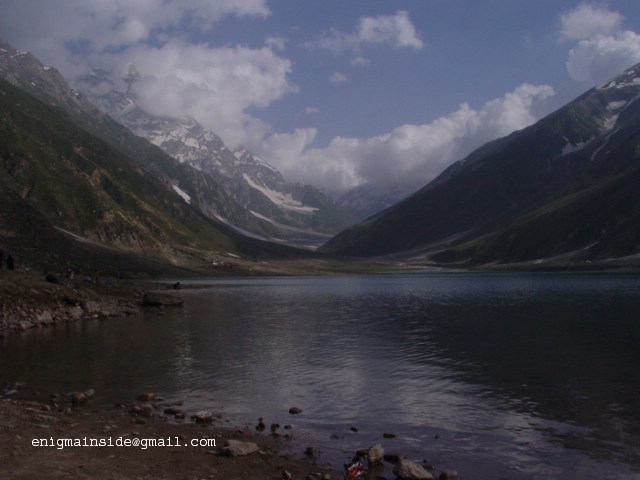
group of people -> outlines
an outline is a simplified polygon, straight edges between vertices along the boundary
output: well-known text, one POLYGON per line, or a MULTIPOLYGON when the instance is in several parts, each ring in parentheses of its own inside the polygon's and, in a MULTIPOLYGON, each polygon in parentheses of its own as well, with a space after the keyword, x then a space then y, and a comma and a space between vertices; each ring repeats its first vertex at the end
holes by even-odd
POLYGON ((7 254, 6 259, 5 261, 5 257, 4 250, 0 248, 0 269, 6 266, 7 270, 14 270, 15 268, 14 260, 11 254, 7 254))

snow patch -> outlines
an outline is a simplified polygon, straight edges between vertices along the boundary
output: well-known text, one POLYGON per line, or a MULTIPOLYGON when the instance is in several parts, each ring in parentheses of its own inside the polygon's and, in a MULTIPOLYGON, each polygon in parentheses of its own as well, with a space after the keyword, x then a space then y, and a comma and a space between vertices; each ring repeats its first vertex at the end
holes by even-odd
POLYGON ((196 139, 192 138, 183 138, 183 144, 191 148, 200 149, 201 147, 199 143, 196 139))
POLYGON ((302 213, 310 214, 318 210, 318 208, 310 207, 294 199, 288 194, 282 192, 274 191, 256 183, 247 174, 243 174, 242 176, 249 186, 259 191, 263 194, 273 203, 280 208, 284 209, 293 210, 302 213))
POLYGON ((583 141, 573 144, 565 137, 563 138, 568 142, 563 148, 561 155, 562 156, 575 152, 583 148, 589 144, 595 137, 588 140, 583 141))
POLYGON ((633 77, 627 80, 626 79, 621 81, 611 80, 604 82, 596 87, 597 90, 605 90, 613 88, 617 88, 618 89, 630 86, 640 85, 640 77, 633 77))
POLYGON ((171 186, 173 189, 186 203, 191 204, 191 197, 185 192, 176 185, 171 186))
POLYGON ((250 164, 259 165, 278 173, 278 170, 260 158, 252 154, 244 149, 239 149, 233 152, 233 154, 237 160, 243 163, 250 164))
POLYGON ((627 102, 625 101, 613 101, 609 103, 608 103, 606 107, 609 111, 614 111, 618 110, 624 106, 625 106, 627 102))
POLYGON ((602 124, 602 128, 607 131, 613 129, 619 117, 619 115, 615 114, 617 115, 612 115, 604 118, 602 124))

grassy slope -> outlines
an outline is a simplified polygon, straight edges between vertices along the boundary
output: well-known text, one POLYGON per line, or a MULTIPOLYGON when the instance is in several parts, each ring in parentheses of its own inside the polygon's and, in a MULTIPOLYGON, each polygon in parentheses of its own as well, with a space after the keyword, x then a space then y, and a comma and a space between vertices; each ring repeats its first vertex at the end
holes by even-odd
POLYGON ((251 255, 293 256, 306 255, 295 250, 245 238, 233 232, 228 228, 205 217, 115 148, 61 117, 55 110, 7 83, 0 80, 0 179, 52 224, 106 245, 133 252, 151 254, 160 259, 174 260, 174 246, 251 255))

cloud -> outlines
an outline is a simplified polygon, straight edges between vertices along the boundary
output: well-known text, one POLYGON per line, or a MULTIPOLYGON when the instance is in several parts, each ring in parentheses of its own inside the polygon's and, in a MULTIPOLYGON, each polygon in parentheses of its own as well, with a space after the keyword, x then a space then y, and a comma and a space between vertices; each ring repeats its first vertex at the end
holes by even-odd
POLYGON ((207 44, 191 44, 185 39, 186 32, 209 32, 223 16, 262 18, 270 14, 266 0, 138 0, 134 1, 70 0, 52 2, 44 0, 7 0, 0 16, 0 27, 10 41, 24 49, 32 50, 43 61, 59 68, 72 84, 92 66, 112 72, 114 82, 121 84, 133 64, 141 77, 134 87, 141 106, 154 114, 172 117, 190 116, 220 135, 232 146, 259 142, 270 130, 270 126, 251 115, 249 110, 263 108, 286 94, 297 90, 288 79, 292 66, 290 61, 276 53, 284 44, 284 39, 268 36, 262 49, 237 46, 214 47, 207 44))
POLYGON ((616 12, 611 11, 605 8, 583 3, 569 12, 561 15, 561 40, 578 41, 570 50, 566 64, 568 72, 571 78, 579 82, 597 83, 616 75, 628 67, 640 62, 640 36, 632 31, 622 29, 623 16, 616 12))
POLYGON ((284 37, 276 36, 268 36, 266 40, 265 39, 265 44, 275 50, 284 50, 286 42, 286 40, 284 37))
POLYGON ((306 106, 300 114, 305 116, 312 115, 319 112, 318 108, 309 106, 307 108, 306 106))
POLYGON ((267 17, 270 13, 265 0, 138 0, 134 1, 74 0, 55 1, 41 0, 6 0, 3 14, 0 18, 0 25, 5 36, 15 43, 25 44, 24 48, 31 48, 46 42, 57 48, 68 47, 73 44, 80 45, 92 52, 112 51, 143 41, 160 38, 161 34, 176 27, 187 28, 199 31, 208 31, 225 15, 267 17))
POLYGON ((337 54, 344 51, 350 51, 359 52, 365 45, 380 44, 386 44, 400 48, 407 48, 422 49, 424 45, 418 33, 410 19, 407 11, 398 10, 395 15, 380 15, 373 17, 360 17, 354 33, 344 33, 332 28, 319 39, 305 44, 308 48, 316 48, 327 49, 337 54))
POLYGON ((339 72, 333 72, 329 77, 329 81, 334 84, 339 84, 343 83, 347 81, 347 77, 343 74, 339 72))
POLYGON ((253 49, 242 46, 212 48, 205 45, 191 45, 179 40, 173 40, 159 48, 137 45, 117 54, 100 55, 93 59, 93 63, 115 73, 116 77, 123 78, 127 76, 129 65, 134 65, 140 75, 133 88, 141 107, 155 115, 174 117, 191 117, 219 135, 230 145, 253 144, 261 140, 269 130, 269 126, 247 114, 249 109, 266 107, 275 100, 297 89, 288 81, 288 75, 291 71, 291 61, 279 56, 270 48, 253 49))
POLYGON ((423 43, 410 19, 407 11, 398 10, 395 16, 383 15, 379 15, 375 17, 362 17, 359 21, 356 36, 363 43, 387 43, 399 47, 408 47, 416 49, 423 49, 423 43))
POLYGON ((586 3, 582 3, 572 10, 566 13, 561 15, 561 22, 562 26, 561 33, 562 38, 572 40, 581 40, 590 38, 599 35, 609 35, 619 30, 624 18, 617 12, 613 12, 605 8, 596 6, 586 3))
POLYGON ((362 57, 357 57, 350 61, 352 66, 355 66, 362 67, 370 65, 370 60, 362 57))
POLYGON ((336 137, 325 148, 309 148, 315 138, 316 131, 299 129, 290 134, 273 135, 263 143, 260 154, 288 176, 333 190, 345 190, 367 182, 379 185, 420 181, 427 183, 453 162, 463 158, 476 148, 489 141, 530 125, 537 120, 536 106, 555 93, 550 86, 524 84, 500 98, 489 101, 479 110, 473 109, 466 103, 450 114, 423 125, 403 125, 386 134, 365 139, 336 137))

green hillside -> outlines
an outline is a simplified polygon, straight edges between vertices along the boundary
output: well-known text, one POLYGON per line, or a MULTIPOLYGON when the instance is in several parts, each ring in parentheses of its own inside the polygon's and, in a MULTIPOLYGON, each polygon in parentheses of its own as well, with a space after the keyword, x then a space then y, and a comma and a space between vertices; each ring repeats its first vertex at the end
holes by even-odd
MULTIPOLYGON (((184 262, 184 249, 191 249, 257 256, 264 255, 288 256, 297 255, 297 251, 246 238, 203 215, 119 150, 64 118, 56 110, 0 79, 0 181, 21 199, 43 227, 40 235, 54 238, 50 225, 74 234, 88 243, 152 257, 162 262, 179 263, 184 262)), ((31 236, 31 219, 12 217, 10 235, 31 236)))

